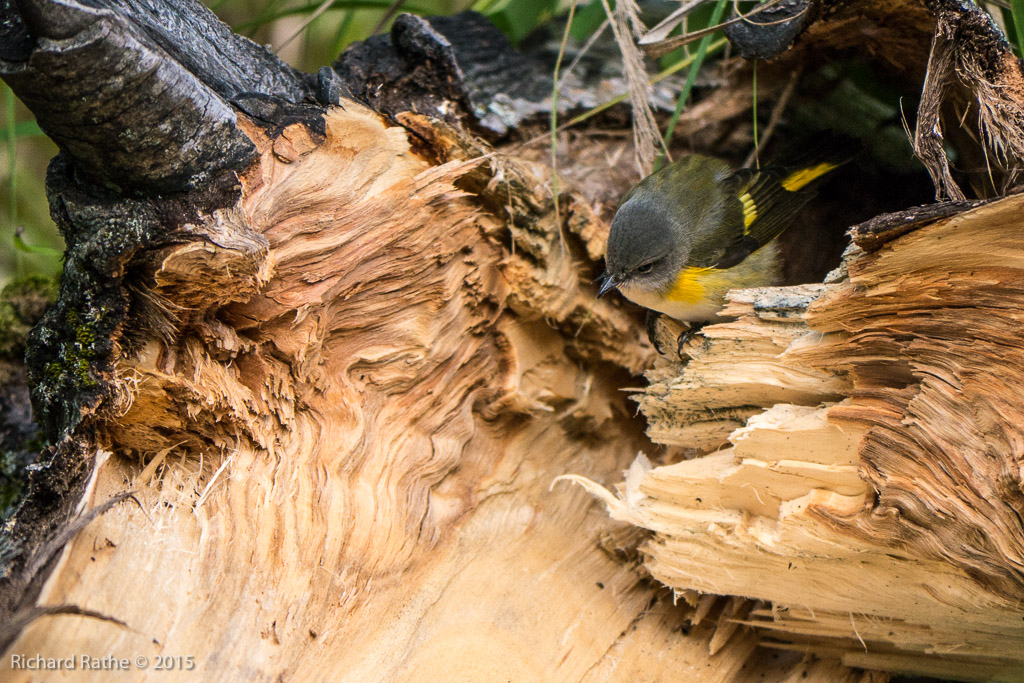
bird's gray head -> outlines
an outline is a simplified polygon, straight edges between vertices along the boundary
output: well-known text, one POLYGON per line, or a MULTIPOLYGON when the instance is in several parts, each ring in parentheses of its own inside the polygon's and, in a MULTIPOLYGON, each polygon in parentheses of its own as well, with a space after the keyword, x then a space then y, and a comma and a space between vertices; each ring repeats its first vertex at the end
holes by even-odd
POLYGON ((606 268, 599 295, 617 287, 633 288, 645 291, 662 291, 672 286, 681 267, 685 263, 690 249, 687 232, 666 211, 650 201, 642 193, 636 193, 619 208, 612 222, 605 255, 606 268))

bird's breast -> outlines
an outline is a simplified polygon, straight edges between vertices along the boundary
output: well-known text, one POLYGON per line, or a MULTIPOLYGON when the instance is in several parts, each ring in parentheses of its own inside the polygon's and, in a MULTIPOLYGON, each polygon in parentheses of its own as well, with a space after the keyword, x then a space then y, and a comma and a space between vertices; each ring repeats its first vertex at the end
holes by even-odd
POLYGON ((687 267, 681 270, 672 286, 666 290, 650 290, 622 285, 619 290, 630 300, 644 307, 664 313, 673 318, 686 322, 711 321, 719 319, 718 313, 725 304, 725 295, 729 290, 775 285, 780 282, 778 247, 773 243, 762 248, 734 267, 726 269, 687 267))

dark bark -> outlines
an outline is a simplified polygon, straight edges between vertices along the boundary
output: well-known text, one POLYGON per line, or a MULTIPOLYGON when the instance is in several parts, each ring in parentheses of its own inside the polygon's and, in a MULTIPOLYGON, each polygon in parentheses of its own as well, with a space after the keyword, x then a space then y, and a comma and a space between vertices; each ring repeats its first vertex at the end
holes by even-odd
POLYGON ((254 150, 249 140, 237 129, 231 103, 242 95, 255 93, 295 103, 308 94, 308 80, 261 47, 234 33, 198 2, 150 2, 67 3, 44 0, 23 0, 4 9, 4 48, 0 53, 0 74, 37 117, 40 125, 72 161, 76 171, 93 181, 129 193, 163 193, 196 188, 223 170, 237 168, 252 161, 254 150))
POLYGON ((814 19, 819 9, 819 5, 808 0, 782 0, 769 8, 761 11, 749 19, 728 25, 724 30, 725 35, 740 55, 747 59, 768 59, 776 57, 786 51, 804 30, 814 19))
POLYGON ((512 49, 504 35, 484 17, 471 11, 452 17, 434 17, 426 19, 406 14, 397 17, 390 36, 376 36, 345 51, 333 65, 353 97, 390 116, 413 110, 452 123, 465 118, 493 136, 504 136, 532 112, 545 109, 541 103, 551 95, 551 69, 536 60, 512 49))
POLYGON ((922 226, 963 212, 992 200, 975 200, 973 201, 950 201, 914 207, 902 211, 880 215, 850 228, 850 234, 852 241, 866 251, 873 251, 896 238, 922 226))

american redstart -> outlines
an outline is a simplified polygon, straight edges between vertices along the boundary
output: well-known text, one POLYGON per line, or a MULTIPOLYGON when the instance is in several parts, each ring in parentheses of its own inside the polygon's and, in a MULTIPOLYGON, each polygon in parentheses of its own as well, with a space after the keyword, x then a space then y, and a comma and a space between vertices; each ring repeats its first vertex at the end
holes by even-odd
POLYGON ((792 167, 768 167, 733 171, 725 162, 701 155, 684 156, 645 178, 626 194, 612 222, 606 250, 606 267, 598 296, 614 288, 637 304, 682 321, 701 323, 717 319, 728 290, 775 285, 781 282, 781 259, 776 239, 788 227, 794 214, 816 194, 815 188, 821 178, 850 159, 850 153, 840 157, 792 167))

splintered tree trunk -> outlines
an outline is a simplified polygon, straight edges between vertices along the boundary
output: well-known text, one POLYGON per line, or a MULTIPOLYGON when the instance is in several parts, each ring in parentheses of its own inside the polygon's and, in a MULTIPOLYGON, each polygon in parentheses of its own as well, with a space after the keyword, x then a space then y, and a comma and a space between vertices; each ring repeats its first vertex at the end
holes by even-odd
MULTIPOLYGON (((557 215, 543 171, 499 155, 437 117, 403 111, 432 111, 429 98, 399 104, 392 120, 338 93, 358 88, 329 72, 310 82, 247 41, 230 34, 198 3, 110 4, 110 9, 42 3, 7 23, 24 40, 12 42, 2 72, 62 148, 47 179, 55 216, 69 243, 60 300, 36 332, 29 360, 40 417, 59 443, 51 464, 34 475, 33 491, 14 528, 16 552, 4 585, 4 679, 35 680, 25 661, 74 659, 75 675, 105 681, 126 657, 133 678, 173 676, 198 680, 543 680, 663 679, 691 670, 730 680, 738 673, 860 679, 833 660, 764 657, 751 633, 735 634, 729 656, 710 661, 709 643, 735 626, 685 613, 637 566, 636 539, 600 512, 582 490, 548 490, 556 475, 571 471, 610 481, 648 442, 621 390, 648 365, 652 355, 635 316, 608 302, 594 303, 590 280, 608 227, 577 197, 565 195, 557 215), (673 657, 651 657, 650 642, 661 642, 673 657), (231 52, 230 64, 209 57, 231 52)), ((396 29, 419 41, 437 40, 423 21, 404 16, 396 29)))
MULTIPOLYGON (((360 105, 348 102, 324 115, 320 140, 301 123, 287 127, 275 141, 240 119, 261 155, 244 177, 239 202, 190 226, 194 239, 149 254, 148 315, 176 320, 173 332, 139 335, 132 355, 116 361, 125 399, 102 423, 106 435, 82 498, 89 507, 131 486, 140 505, 123 505, 97 520, 70 545, 38 599, 41 604, 75 604, 122 619, 133 631, 80 618, 50 618, 25 631, 10 651, 56 656, 69 648, 88 654, 196 655, 201 678, 269 678, 441 680, 449 670, 528 681, 551 671, 575 680, 600 661, 597 649, 577 649, 563 637, 575 624, 606 651, 646 610, 655 593, 628 564, 617 563, 594 545, 594 535, 611 527, 580 496, 548 492, 552 466, 609 474, 640 444, 615 388, 601 374, 564 362, 564 340, 541 321, 513 319, 508 312, 509 283, 498 269, 502 246, 485 237, 497 224, 452 185, 479 162, 432 165, 410 151, 407 134, 360 105)), ((629 334, 622 322, 602 314, 610 333, 629 334)))
MULTIPOLYGON (((297 73, 192 2, 32 2, 2 7, 0 71, 62 149, 47 177, 52 213, 69 243, 60 298, 34 334, 28 360, 38 415, 56 443, 11 528, 13 546, 0 589, 5 680, 50 679, 22 662, 74 658, 75 678, 166 678, 206 680, 885 680, 849 666, 976 677, 1020 677, 1021 540, 1019 339, 1020 200, 1011 197, 924 225, 862 226, 843 270, 824 285, 734 293, 731 323, 707 328, 685 364, 654 352, 638 313, 593 295, 609 214, 578 191, 551 197, 551 168, 522 152, 502 152, 466 132, 463 122, 494 91, 494 72, 510 75, 500 101, 532 98, 528 65, 474 15, 430 21, 399 16, 391 37, 368 40, 313 77, 297 73), (622 499, 604 493, 616 522, 579 488, 550 485, 561 475, 614 483, 632 463, 622 499), (655 449, 652 439, 703 455, 652 470, 633 457, 655 449), (640 400, 651 438, 623 389, 641 387, 640 400), (476 59, 487 86, 471 85, 476 59)), ((1009 60, 972 73, 957 39, 979 15, 948 2, 897 6, 900 58, 923 72, 935 23, 939 31, 919 126, 949 120, 939 91, 991 84, 1003 108, 970 110, 986 136, 1020 113, 1009 60)), ((807 31, 812 47, 834 36, 882 38, 886 9, 833 11, 807 31)), ((945 192, 957 196, 940 145, 922 133, 918 146, 945 192)), ((608 177, 609 155, 596 142, 574 171, 578 177, 608 177)), ((488 113, 474 123, 494 135, 515 122, 488 113)), ((1003 136, 999 146, 1012 161, 1018 140, 1003 136)), ((1012 175, 996 163, 992 183, 1012 175)))

